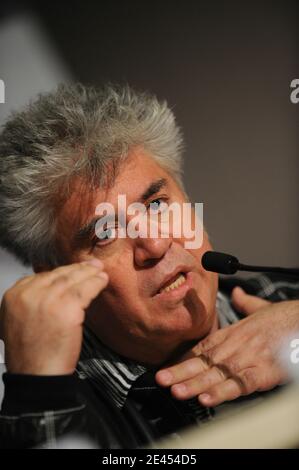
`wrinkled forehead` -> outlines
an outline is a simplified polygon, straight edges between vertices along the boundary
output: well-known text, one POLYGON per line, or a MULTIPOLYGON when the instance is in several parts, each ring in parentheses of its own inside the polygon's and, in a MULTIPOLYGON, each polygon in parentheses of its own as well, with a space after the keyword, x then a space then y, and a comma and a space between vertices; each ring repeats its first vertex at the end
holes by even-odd
POLYGON ((98 203, 104 202, 108 202, 117 207, 117 201, 120 194, 125 195, 129 203, 137 201, 151 182, 159 179, 164 178, 166 184, 169 184, 171 177, 168 172, 159 165, 153 158, 146 154, 138 154, 133 153, 124 161, 120 163, 116 170, 111 168, 114 173, 114 178, 107 179, 106 183, 101 187, 91 186, 86 178, 78 177, 73 180, 70 196, 66 201, 63 207, 64 212, 72 211, 75 207, 83 209, 85 216, 88 206, 93 214, 98 203))

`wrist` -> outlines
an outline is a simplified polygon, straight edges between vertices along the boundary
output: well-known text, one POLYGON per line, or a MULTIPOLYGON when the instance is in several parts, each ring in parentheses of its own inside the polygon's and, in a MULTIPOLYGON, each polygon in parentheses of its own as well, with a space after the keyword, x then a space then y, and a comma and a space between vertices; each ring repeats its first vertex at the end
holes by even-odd
POLYGON ((79 380, 75 374, 53 376, 5 373, 3 377, 5 388, 4 397, 1 410, 2 414, 12 415, 17 414, 24 413, 43 412, 41 411, 64 409, 75 407, 81 404, 78 396, 79 380))

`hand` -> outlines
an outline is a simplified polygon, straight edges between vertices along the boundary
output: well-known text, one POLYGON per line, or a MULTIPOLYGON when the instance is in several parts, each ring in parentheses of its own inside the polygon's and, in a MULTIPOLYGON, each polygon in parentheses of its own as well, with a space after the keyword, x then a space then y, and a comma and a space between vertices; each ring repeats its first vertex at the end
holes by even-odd
POLYGON ((108 282, 108 276, 103 270, 103 263, 98 260, 93 260, 60 267, 48 272, 44 272, 25 277, 15 283, 4 295, 0 309, 0 337, 4 340, 7 371, 11 373, 39 375, 60 375, 73 373, 80 355, 82 339, 82 327, 85 316, 85 310, 91 302, 106 286, 108 282))
POLYGON ((280 365, 277 355, 286 337, 299 329, 299 301, 284 301, 273 304, 257 297, 246 294, 241 288, 237 287, 232 294, 232 302, 237 309, 248 316, 235 324, 217 331, 198 343, 192 350, 183 356, 179 363, 157 372, 156 379, 159 385, 171 388, 171 393, 175 398, 183 400, 197 396, 200 402, 206 406, 215 406, 223 402, 235 399, 242 395, 247 395, 257 391, 266 391, 286 381, 287 375, 280 365))

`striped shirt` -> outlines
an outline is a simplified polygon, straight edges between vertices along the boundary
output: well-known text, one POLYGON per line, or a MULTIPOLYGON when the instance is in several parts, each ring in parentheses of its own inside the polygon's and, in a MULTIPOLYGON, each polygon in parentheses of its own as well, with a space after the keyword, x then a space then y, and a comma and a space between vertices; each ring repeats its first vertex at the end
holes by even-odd
MULTIPOLYGON (((77 371, 81 379, 92 379, 95 385, 104 389, 109 395, 118 408, 122 408, 125 402, 129 392, 134 382, 147 371, 146 367, 121 356, 114 352, 102 343, 94 333, 87 327, 85 327, 81 355, 80 360, 78 364, 77 371)), ((229 301, 228 297, 218 290, 216 302, 216 308, 219 320, 220 327, 226 326, 239 320, 239 318, 232 308, 229 301)), ((200 411, 198 400, 188 400, 191 408, 194 413, 200 411)), ((205 411, 205 416, 207 413, 207 408, 202 408, 201 411, 205 411)))
MULTIPOLYGON (((80 360, 78 364, 77 371, 81 379, 91 378, 95 385, 104 389, 109 395, 118 408, 122 408, 126 401, 129 392, 136 380, 142 376, 148 370, 144 366, 128 359, 120 356, 104 345, 94 333, 86 327, 84 333, 82 350, 80 360)), ((233 287, 237 285, 241 286, 248 293, 275 302, 286 300, 299 299, 299 283, 298 278, 267 273, 248 278, 224 277, 220 277, 220 288, 217 293, 216 302, 216 308, 220 328, 226 327, 240 320, 243 317, 235 311, 230 302, 230 293, 233 287)), ((201 406, 197 399, 186 400, 190 409, 202 420, 202 418, 209 418, 211 414, 210 410, 201 406)))
MULTIPOLYGON (((163 413, 156 412, 157 398, 165 397, 167 390, 159 388, 153 379, 149 384, 149 395, 144 395, 144 385, 147 379, 153 373, 139 364, 119 356, 103 345, 100 341, 91 331, 85 328, 82 352, 77 369, 80 379, 91 379, 98 388, 108 392, 116 406, 117 411, 125 409, 132 401, 138 405, 138 396, 134 395, 134 389, 138 393, 138 386, 142 391, 140 405, 152 405, 155 414, 149 417, 149 424, 165 424, 180 415, 190 422, 189 416, 201 425, 212 416, 219 416, 231 406, 240 406, 240 399, 244 401, 245 407, 247 402, 259 400, 261 393, 254 394, 217 406, 213 413, 211 409, 203 408, 196 399, 188 400, 164 400, 161 404, 163 413), (152 396, 154 403, 150 402, 152 396)), ((134 436, 128 437, 130 445, 125 438, 124 444, 118 433, 118 429, 110 429, 110 413, 106 422, 106 408, 99 399, 98 407, 105 414, 96 417, 101 421, 96 425, 90 421, 87 409, 87 403, 75 405, 71 402, 69 407, 49 408, 45 406, 44 411, 31 412, 32 400, 29 400, 30 410, 25 407, 23 411, 18 409, 19 399, 15 403, 16 381, 20 385, 20 380, 24 381, 24 377, 11 375, 10 380, 10 390, 6 398, 6 403, 0 416, 0 432, 1 438, 0 447, 5 448, 17 440, 27 447, 35 445, 52 448, 58 445, 60 437, 82 426, 82 430, 91 431, 92 439, 96 436, 100 445, 104 448, 118 446, 139 445, 134 436), (16 406, 18 411, 14 411, 13 417, 8 410, 16 406)), ((298 277, 266 274, 248 279, 232 277, 220 278, 219 290, 216 305, 219 322, 221 328, 234 323, 240 319, 238 314, 233 308, 230 302, 231 291, 235 286, 239 285, 249 294, 255 295, 273 302, 278 302, 284 300, 299 300, 299 282, 298 277)), ((39 377, 39 388, 43 391, 42 398, 49 400, 48 389, 45 395, 45 381, 49 384, 49 377, 39 377)), ((26 382, 30 397, 37 385, 35 377, 32 387, 32 381, 27 375, 26 382), (28 380, 31 380, 31 386, 28 388, 28 380)), ((112 428, 118 421, 122 427, 124 422, 113 410, 108 410, 116 421, 111 420, 112 428)), ((50 390, 57 392, 57 378, 53 378, 50 390)), ((177 432, 175 425, 168 431, 169 426, 167 424, 167 434, 177 432)), ((59 378, 60 386, 62 380, 65 388, 65 380, 69 383, 70 377, 59 378)), ((164 435, 164 430, 160 427, 159 436, 164 435)), ((131 431, 131 427, 127 426, 126 430, 131 431)), ((267 394, 272 392, 263 392, 267 394)), ((100 397, 104 395, 99 393, 100 397)))

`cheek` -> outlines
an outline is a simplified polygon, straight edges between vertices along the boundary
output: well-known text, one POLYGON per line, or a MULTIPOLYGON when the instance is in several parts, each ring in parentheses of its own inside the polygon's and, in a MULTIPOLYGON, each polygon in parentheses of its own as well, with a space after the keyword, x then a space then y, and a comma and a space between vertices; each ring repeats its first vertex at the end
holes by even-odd
POLYGON ((209 303, 208 307, 211 308, 215 309, 217 290, 218 292, 218 274, 214 273, 207 273, 206 282, 205 284, 210 287, 208 288, 210 289, 206 289, 207 301, 209 303))
POLYGON ((131 304, 138 296, 138 285, 137 274, 134 270, 126 269, 122 269, 125 265, 124 261, 123 264, 119 263, 117 267, 116 266, 106 271, 109 277, 109 282, 107 288, 103 292, 103 297, 110 305, 115 304, 120 307, 126 304, 131 304))
POLYGON ((196 260, 197 266, 197 270, 200 275, 204 280, 208 280, 212 284, 210 285, 215 285, 215 283, 217 283, 218 276, 217 274, 206 271, 202 266, 201 261, 203 254, 207 251, 213 250, 212 249, 212 247, 210 243, 207 235, 205 231, 204 233, 203 242, 201 247, 197 249, 187 250, 196 260))
POLYGON ((115 338, 123 338, 133 336, 143 336, 144 324, 144 319, 145 315, 143 311, 139 309, 137 303, 131 302, 131 298, 124 298, 124 294, 119 297, 108 292, 103 292, 102 296, 93 301, 87 313, 89 323, 93 326, 98 333, 100 338, 108 340, 109 343, 114 341, 115 338))
POLYGON ((127 271, 125 276, 113 275, 109 277, 109 283, 107 287, 98 298, 97 309, 102 312, 103 324, 106 319, 109 324, 119 324, 126 325, 127 328, 133 328, 133 325, 140 323, 141 318, 146 318, 146 307, 143 300, 140 298, 137 285, 137 280, 135 274, 129 275, 127 271))
POLYGON ((216 298, 218 287, 218 274, 204 270, 201 264, 201 259, 204 252, 211 249, 211 246, 207 240, 202 248, 198 250, 190 250, 191 255, 196 258, 197 264, 197 291, 200 298, 205 306, 208 315, 212 314, 215 309, 216 298))

